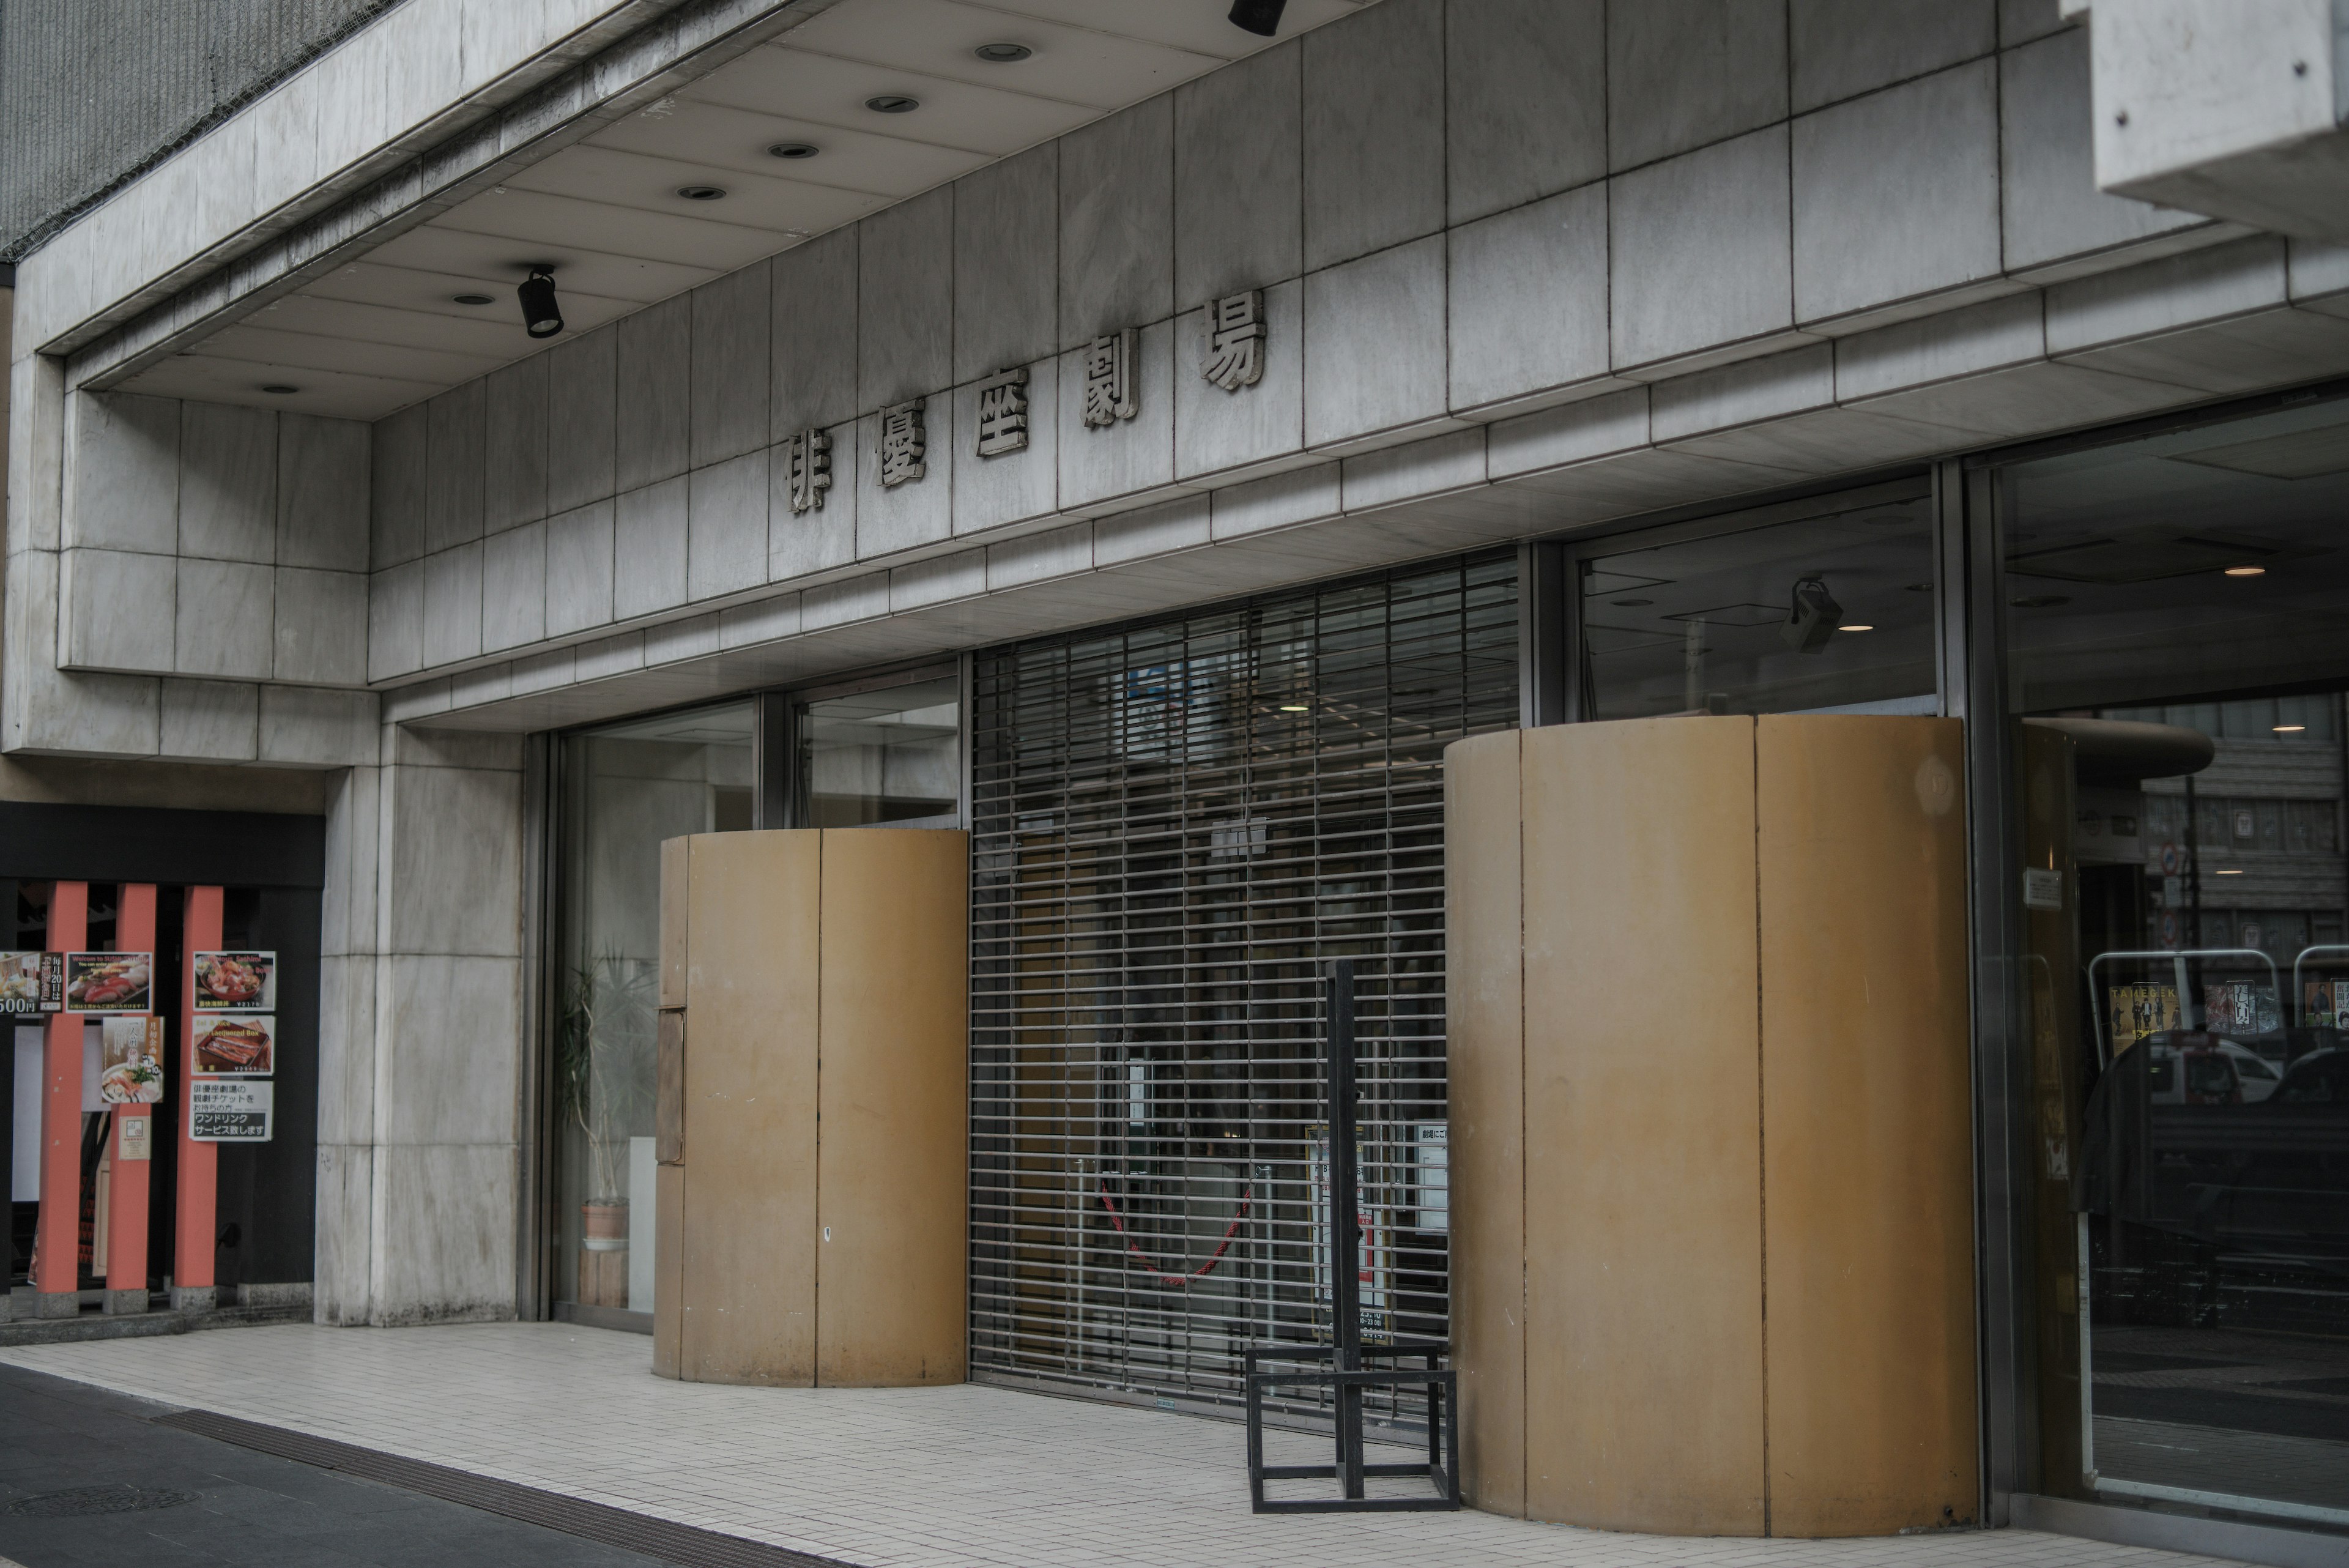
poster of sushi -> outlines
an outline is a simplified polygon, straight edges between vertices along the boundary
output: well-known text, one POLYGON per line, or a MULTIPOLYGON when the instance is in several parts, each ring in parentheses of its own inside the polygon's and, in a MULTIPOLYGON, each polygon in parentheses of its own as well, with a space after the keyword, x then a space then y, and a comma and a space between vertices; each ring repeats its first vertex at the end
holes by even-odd
POLYGON ((163 1061, 161 1018, 150 1015, 107 1017, 100 1021, 101 1043, 100 1099, 107 1104, 157 1104, 163 1100, 166 1083, 163 1061))
POLYGON ((229 1076, 267 1076, 274 1073, 275 1019, 270 1015, 243 1014, 196 1018, 193 1028, 195 1074, 229 1076))
POLYGON ((233 951, 200 951, 194 954, 194 1007, 198 1012, 274 1012, 275 1009, 275 956, 274 951, 239 950, 233 951))
POLYGON ((64 955, 58 952, 38 951, 0 951, 0 1014, 26 1014, 61 1011, 63 1002, 64 982, 64 955))
POLYGON ((152 954, 145 952, 73 952, 64 955, 64 1011, 83 1013, 144 1013, 151 1011, 152 954))

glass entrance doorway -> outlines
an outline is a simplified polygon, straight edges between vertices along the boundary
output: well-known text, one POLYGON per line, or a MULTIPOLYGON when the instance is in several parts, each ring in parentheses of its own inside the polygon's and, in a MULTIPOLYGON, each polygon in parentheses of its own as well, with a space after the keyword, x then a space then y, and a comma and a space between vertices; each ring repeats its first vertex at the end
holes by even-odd
POLYGON ((2349 560, 2339 521, 2349 508, 2349 404, 2313 405, 2044 459, 2003 471, 2001 493, 2017 800, 2023 833, 2021 982, 2028 1027, 2039 1253, 2044 1485, 2054 1491, 2349 1526, 2349 867, 2344 868, 2344 690, 2349 690, 2349 560))

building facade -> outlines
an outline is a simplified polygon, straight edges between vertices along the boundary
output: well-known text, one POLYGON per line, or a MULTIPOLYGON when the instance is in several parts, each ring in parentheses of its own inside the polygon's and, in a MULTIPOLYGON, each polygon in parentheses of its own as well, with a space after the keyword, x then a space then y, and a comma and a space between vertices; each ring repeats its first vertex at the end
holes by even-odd
MULTIPOLYGON (((315 933, 231 919, 215 940, 287 954, 280 1118, 316 1129, 254 1232, 326 1324, 526 1317, 650 1326, 661 842, 689 833, 891 824, 970 833, 969 1346, 972 1376, 1181 1407, 1229 1408, 1247 1344, 1310 1334, 1319 1313, 1317 963, 1361 965, 1368 1313, 1386 1334, 1451 1332, 1444 748, 1507 730, 1672 717, 1843 713, 1962 722, 1977 1484, 1970 1521, 2121 1528, 2230 1551, 2349 1527, 2349 1101, 2343 769, 2349 664, 2336 531, 2349 439, 2349 262, 2326 159, 2348 99, 2323 4, 2216 30, 2196 1, 1293 0, 1275 38, 1231 26, 1220 5, 917 0, 402 0, 284 70, 26 252, 15 273, 1 746, 20 795, 71 806, 234 806, 316 824, 315 933)), ((22 931, 59 883, 276 887, 237 863, 42 854, 16 836, 22 931)))

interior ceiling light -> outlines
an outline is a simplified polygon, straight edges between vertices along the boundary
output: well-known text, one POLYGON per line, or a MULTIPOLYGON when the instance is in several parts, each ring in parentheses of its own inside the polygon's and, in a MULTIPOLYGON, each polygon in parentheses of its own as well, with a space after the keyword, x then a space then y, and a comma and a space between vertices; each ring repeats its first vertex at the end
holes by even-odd
POLYGON ((534 338, 548 337, 563 332, 564 325, 558 305, 552 267, 543 263, 529 266, 528 275, 517 290, 528 335, 534 338))
POLYGON ((1287 0, 1235 0, 1228 17, 1232 25, 1257 35, 1268 37, 1276 35, 1280 25, 1287 0))
POLYGON ((2272 726, 2273 733, 2297 733, 2303 732, 2306 728, 2304 724, 2279 724, 2272 726))
POLYGON ((975 57, 984 62, 995 64, 1017 63, 1030 58, 1034 52, 1029 46, 1010 42, 981 44, 973 50, 975 57))
POLYGON ((723 199, 728 193, 724 188, 707 184, 690 184, 678 188, 677 194, 688 201, 700 202, 712 202, 723 199))
POLYGON ((451 299, 453 303, 469 306, 481 306, 493 304, 493 296, 486 294, 473 293, 452 295, 451 299))
POLYGON ((919 100, 910 96, 893 94, 883 94, 867 99, 864 105, 868 109, 883 114, 901 114, 912 112, 919 108, 919 100))
POLYGON ((2252 577, 2264 575, 2266 567, 2255 566, 2236 566, 2224 568, 2224 575, 2233 577, 2252 577))
POLYGON ((1285 704, 1280 707, 1279 711, 1285 712, 1303 712, 1309 711, 1309 706, 1303 704, 1285 704))
POLYGON ((1854 633, 1873 631, 1876 628, 1870 623, 1845 623, 1837 628, 1839 632, 1854 633))
POLYGON ((2215 874, 2221 877, 2233 876, 2239 876, 2243 874, 2241 868, 2221 868, 2217 870, 2215 874))
POLYGON ((771 156, 786 160, 802 160, 813 158, 819 154, 821 149, 812 144, 805 142, 781 142, 771 146, 767 150, 771 156))
POLYGON ((299 392, 301 389, 295 385, 280 383, 264 384, 259 389, 265 394, 275 395, 292 395, 299 392))

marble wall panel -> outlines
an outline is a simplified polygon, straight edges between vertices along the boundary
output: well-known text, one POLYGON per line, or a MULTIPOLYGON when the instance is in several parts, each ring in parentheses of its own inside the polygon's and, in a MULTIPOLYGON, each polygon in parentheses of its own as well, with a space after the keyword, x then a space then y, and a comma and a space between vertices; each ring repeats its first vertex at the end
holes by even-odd
POLYGON ((602 500, 549 519, 546 544, 545 633, 549 636, 563 636, 607 624, 614 618, 615 576, 614 502, 602 500))
POLYGON ((427 556, 424 562, 423 658, 426 668, 476 657, 481 652, 482 607, 482 545, 479 540, 427 556))
POLYGON ((316 570, 282 566, 274 568, 272 679, 305 684, 354 686, 365 684, 368 616, 368 582, 363 573, 316 570))
POLYGON ((66 661, 75 667, 162 672, 175 669, 176 564, 167 556, 78 548, 62 552, 60 592, 66 614, 66 661))
POLYGON ((378 571, 416 559, 423 554, 426 478, 429 462, 429 405, 420 403, 380 420, 372 427, 370 469, 370 565, 378 571))
POLYGON ((412 672, 422 667, 424 567, 422 561, 412 561, 376 571, 370 576, 367 630, 367 670, 369 680, 384 680, 412 672))
POLYGON ((378 700, 374 692, 272 684, 260 687, 260 761, 265 763, 350 770, 376 761, 379 724, 378 700))
POLYGON ((1206 312, 1193 310, 1177 321, 1175 332, 1175 463, 1177 482, 1292 456, 1303 444, 1304 386, 1303 285, 1292 281, 1265 290, 1268 338, 1263 377, 1257 385, 1228 392, 1202 376, 1208 338, 1206 312))
POLYGON ((688 481, 682 476, 618 496, 614 518, 614 616, 622 620, 680 606, 687 600, 688 481))
POLYGON ((968 175, 957 183, 953 212, 953 380, 958 384, 1041 358, 1057 347, 1059 304, 1058 217, 1061 190, 1059 145, 1049 142, 968 175))
POLYGON ((954 186, 943 186, 865 219, 860 226, 858 311, 859 406, 862 410, 942 391, 952 384, 954 186))
POLYGON ((547 505, 553 514, 571 511, 585 504, 608 498, 616 491, 617 324, 564 340, 546 354, 548 415, 547 505))
POLYGON ((1215 297, 1296 277, 1302 272, 1301 47, 1294 39, 1183 85, 1174 91, 1174 308, 1187 311, 1215 297))
POLYGON ((481 538, 483 524, 485 448, 485 382, 479 379, 460 385, 428 401, 426 495, 424 547, 427 554, 481 538))
POLYGON ((493 652, 539 642, 546 634, 548 523, 539 520, 491 535, 483 544, 482 637, 483 652, 493 652))
POLYGON ((1450 233, 1448 292, 1451 400, 1454 409, 1484 406, 1603 376, 1609 369, 1607 189, 1594 183, 1460 226, 1450 233))
POLYGON ((1997 0, 1791 0, 1787 22, 1791 107, 1796 114, 1990 54, 1997 45, 1997 0))
POLYGON ((382 1075, 378 1119, 385 1141, 393 1144, 500 1144, 515 1137, 516 1041, 521 1037, 521 967, 511 959, 417 953, 391 959, 392 992, 386 1012, 393 1069, 382 1075))
POLYGON ((1080 508, 1164 487, 1174 481, 1174 322, 1163 321, 1142 330, 1136 338, 1137 383, 1134 417, 1102 428, 1084 425, 1084 354, 1081 348, 1062 355, 1059 363, 1058 452, 1061 508, 1080 508))
POLYGON ((1830 317, 1989 277, 2001 269, 1996 63, 1986 57, 1799 118, 1792 129, 1795 307, 1798 321, 1830 317))
POLYGON ((1303 268, 1312 272, 1436 232, 1445 222, 1445 149, 1444 0, 1384 0, 1339 26, 1317 29, 1302 37, 1302 176, 1303 268))
POLYGON ((766 445, 770 440, 772 339, 771 317, 773 279, 769 265, 762 261, 691 291, 690 461, 698 467, 730 459, 766 445))
POLYGON ((273 667, 273 569, 265 565, 182 559, 177 562, 176 652, 171 667, 180 673, 250 680, 268 680, 273 667))
POLYGON ((681 295, 619 319, 615 351, 617 405, 625 411, 616 423, 615 482, 620 491, 631 491, 683 473, 689 465, 691 295, 681 295))
POLYGON ((546 514, 550 446, 550 356, 542 352, 492 373, 484 380, 486 435, 483 512, 485 531, 492 533, 542 518, 546 514))
POLYGON ((858 492, 856 474, 857 426, 852 423, 831 428, 833 483, 820 506, 800 514, 792 510, 788 461, 780 449, 771 458, 767 578, 772 582, 784 582, 800 576, 852 564, 856 559, 856 517, 858 492))
POLYGON ((1022 451, 986 458, 977 453, 978 391, 970 384, 953 391, 954 428, 964 435, 954 468, 953 528, 957 534, 968 534, 1050 514, 1058 507, 1058 359, 1048 358, 1029 367, 1029 445, 1022 451))
POLYGON ((1433 235, 1308 275, 1304 287, 1306 347, 1305 436, 1308 446, 1319 446, 1443 418, 1450 406, 1445 301, 1445 240, 1433 235))
POLYGON ((278 416, 278 460, 276 482, 275 559, 282 566, 363 573, 369 566, 369 505, 372 429, 365 422, 284 412, 278 416))
POLYGON ((1060 147, 1060 346, 1071 349, 1103 333, 1164 321, 1174 313, 1174 97, 1164 94, 1069 134, 1060 147))
POLYGON ((64 544, 170 555, 176 544, 181 407, 176 400, 128 394, 82 394, 71 398, 73 449, 64 544))
POLYGON ((376 1228, 367 1321, 378 1327, 444 1322, 509 1320, 515 1314, 514 1236, 517 1159, 512 1144, 474 1145, 383 1145, 373 1149, 376 1228))
POLYGON ((767 581, 769 530, 770 452, 763 449, 692 472, 688 494, 688 597, 698 600, 747 590, 767 581))
MULTIPOLYGON (((878 473, 880 416, 869 414, 857 421, 854 450, 856 558, 867 560, 904 549, 943 541, 952 535, 952 498, 956 468, 961 460, 952 396, 941 395, 926 399, 926 476, 894 487, 884 487, 878 473)), ((843 467, 839 445, 834 452, 836 482, 843 467)))
MULTIPOLYGON (((386 868, 384 948, 388 952, 512 958, 520 955, 521 774, 501 767, 402 765, 387 782, 388 864, 386 868)), ((484 763, 504 760, 490 752, 459 753, 458 760, 484 763)))
POLYGON ((2019 270, 2207 223, 2199 215, 2105 193, 2095 182, 2088 32, 2074 27, 2006 53, 1999 58, 2003 265, 2019 270))
MULTIPOLYGON (((1610 188, 1611 355, 1616 367, 1643 364, 1787 329, 1793 322, 1788 132, 1778 126, 1616 177, 1610 188)), ((1677 10, 1682 0, 1659 7, 1677 10)))
POLYGON ((1607 173, 1605 0, 1478 0, 1449 5, 1444 54, 1448 77, 1446 137, 1448 222, 1462 224, 1598 180, 1607 173))
POLYGON ((858 256, 861 225, 850 225, 772 257, 772 373, 771 441, 779 441, 802 430, 842 423, 859 412, 857 379, 858 256))
POLYGON ((275 556, 278 419, 273 411, 188 400, 181 405, 178 554, 191 557, 266 564, 275 556))
POLYGON ((1788 114, 1786 0, 1607 0, 1609 134, 1610 168, 1619 171, 1671 157, 1782 120, 1788 114))
POLYGON ((248 682, 171 680, 160 681, 160 755, 167 759, 220 763, 252 762, 257 754, 257 713, 259 687, 248 682))

